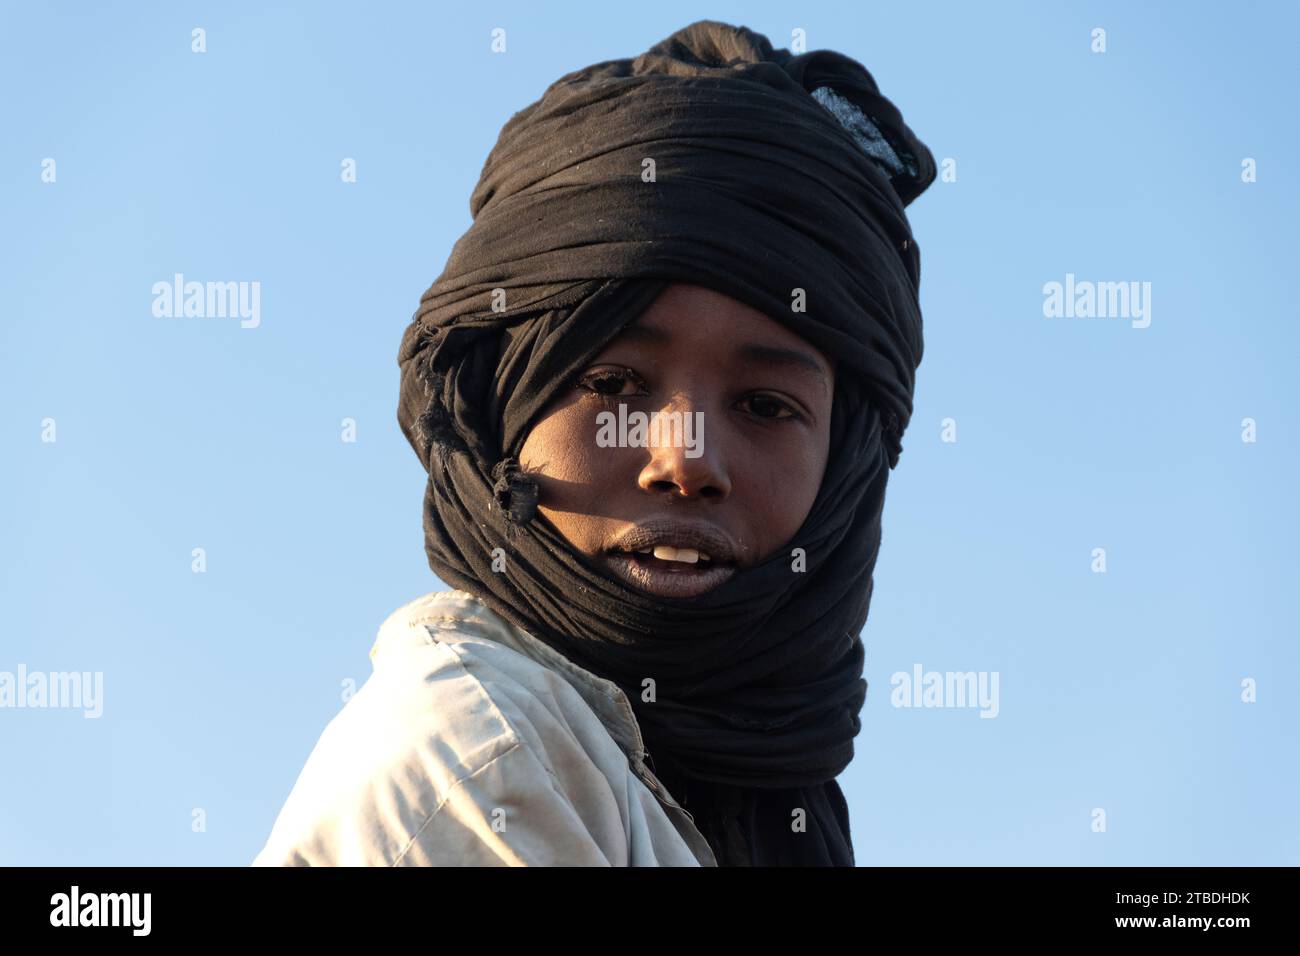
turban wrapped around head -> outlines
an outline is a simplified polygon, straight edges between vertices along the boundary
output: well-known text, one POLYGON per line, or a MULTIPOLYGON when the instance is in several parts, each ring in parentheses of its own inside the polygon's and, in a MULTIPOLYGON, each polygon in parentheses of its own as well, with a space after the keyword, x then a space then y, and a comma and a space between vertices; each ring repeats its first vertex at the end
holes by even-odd
POLYGON ((793 55, 746 28, 705 20, 688 25, 635 58, 604 61, 565 75, 505 124, 470 200, 473 218, 401 339, 399 424, 429 473, 423 508, 430 567, 449 585, 475 593, 501 615, 628 693, 642 728, 650 765, 694 817, 722 863, 853 864, 846 803, 835 778, 850 761, 866 691, 860 632, 867 618, 887 477, 898 460, 922 351, 918 252, 904 210, 935 178, 934 160, 861 64, 832 50, 793 55), (573 547, 537 512, 538 485, 520 468, 518 454, 541 409, 670 283, 705 285, 762 311, 822 350, 836 365, 830 453, 822 486, 805 522, 786 548, 736 573, 710 592, 688 599, 663 599, 615 580, 573 547), (794 570, 793 548, 803 548, 806 565, 794 570), (645 679, 654 680, 654 700, 641 697, 645 679))

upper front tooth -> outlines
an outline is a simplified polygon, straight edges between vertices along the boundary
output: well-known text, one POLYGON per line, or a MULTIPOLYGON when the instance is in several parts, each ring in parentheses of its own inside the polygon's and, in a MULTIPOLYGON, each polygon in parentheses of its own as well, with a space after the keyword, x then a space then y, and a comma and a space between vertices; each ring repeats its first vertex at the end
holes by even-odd
POLYGON ((665 545, 655 545, 653 552, 654 556, 660 559, 678 561, 689 563, 696 563, 700 558, 700 554, 696 549, 688 548, 676 548, 665 545))

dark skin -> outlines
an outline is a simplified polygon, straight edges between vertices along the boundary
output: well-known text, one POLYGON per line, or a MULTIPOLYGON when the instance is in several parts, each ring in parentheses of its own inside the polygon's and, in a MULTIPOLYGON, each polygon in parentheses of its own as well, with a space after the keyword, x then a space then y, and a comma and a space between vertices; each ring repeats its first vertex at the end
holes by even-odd
POLYGON ((532 427, 519 456, 522 468, 535 476, 540 487, 539 512, 577 551, 604 561, 620 536, 642 522, 664 517, 709 523, 736 545, 735 567, 748 567, 786 547, 803 523, 817 495, 827 465, 834 380, 834 363, 806 340, 758 310, 702 285, 671 284, 635 322, 621 332, 570 385, 560 390, 532 427), (690 457, 686 445, 652 441, 651 447, 599 447, 597 413, 617 410, 622 401, 629 411, 703 413, 703 434, 698 457, 690 457))

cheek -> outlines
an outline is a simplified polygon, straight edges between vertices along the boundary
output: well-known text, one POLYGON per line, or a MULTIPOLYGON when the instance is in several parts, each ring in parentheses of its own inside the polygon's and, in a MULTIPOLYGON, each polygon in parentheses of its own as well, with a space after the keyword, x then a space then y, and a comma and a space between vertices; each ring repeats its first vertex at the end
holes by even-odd
POLYGON ((593 414, 574 403, 556 409, 544 415, 529 433, 520 454, 521 466, 539 476, 542 503, 556 507, 566 507, 578 504, 603 492, 604 486, 612 482, 615 470, 612 466, 618 450, 598 447, 595 439, 597 429, 593 414))
POLYGON ((775 546, 789 539, 803 523, 817 496, 825 470, 828 454, 828 444, 825 436, 809 435, 802 439, 767 447, 750 445, 743 457, 744 465, 734 474, 733 493, 745 503, 752 516, 751 524, 757 537, 770 546, 775 546))
POLYGON ((608 508, 616 499, 620 485, 626 485, 635 473, 635 451, 597 446, 594 413, 571 403, 543 415, 527 436, 519 456, 522 467, 534 475, 539 487, 539 512, 578 552, 597 555, 608 532, 608 508))

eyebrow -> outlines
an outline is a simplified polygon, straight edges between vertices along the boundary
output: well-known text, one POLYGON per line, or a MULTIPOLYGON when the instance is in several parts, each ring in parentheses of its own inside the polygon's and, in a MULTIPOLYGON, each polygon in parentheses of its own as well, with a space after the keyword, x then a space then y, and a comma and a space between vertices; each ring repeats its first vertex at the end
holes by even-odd
MULTIPOLYGON (((753 344, 747 344, 739 348, 735 353, 738 357, 772 366, 791 368, 800 368, 814 373, 824 381, 828 379, 821 363, 805 352, 781 347, 753 344)), ((625 340, 636 339, 655 344, 666 344, 671 338, 670 333, 656 327, 631 324, 622 329, 619 337, 625 340)))

